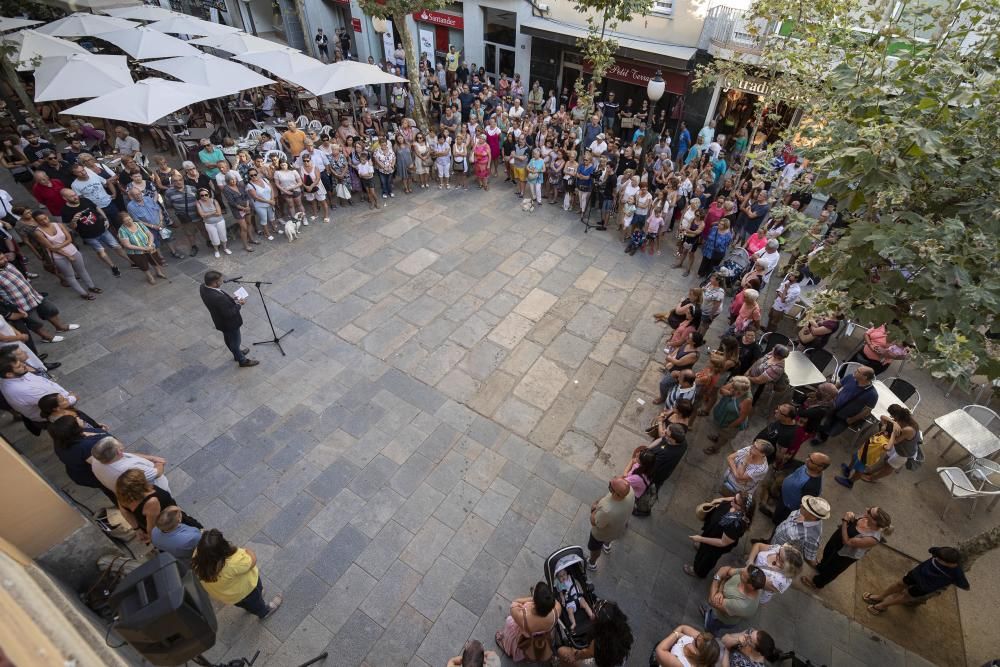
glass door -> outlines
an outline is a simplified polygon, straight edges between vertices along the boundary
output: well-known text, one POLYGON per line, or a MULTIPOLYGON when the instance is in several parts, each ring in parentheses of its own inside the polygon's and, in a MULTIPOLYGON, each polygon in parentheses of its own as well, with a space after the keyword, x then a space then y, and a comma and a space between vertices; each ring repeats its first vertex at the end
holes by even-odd
POLYGON ((511 48, 497 44, 489 43, 485 43, 485 61, 484 66, 491 81, 494 85, 499 81, 499 77, 502 73, 507 75, 508 79, 512 79, 514 73, 515 61, 515 51, 511 48))

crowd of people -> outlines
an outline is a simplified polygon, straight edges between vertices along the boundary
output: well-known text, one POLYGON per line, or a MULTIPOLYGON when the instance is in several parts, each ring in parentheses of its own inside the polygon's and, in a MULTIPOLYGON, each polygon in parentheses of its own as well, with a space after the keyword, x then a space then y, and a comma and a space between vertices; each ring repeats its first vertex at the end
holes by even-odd
MULTIPOLYGON (((281 132, 263 133, 257 148, 228 154, 206 138, 194 158, 173 166, 163 155, 144 163, 141 142, 122 126, 116 129, 111 161, 94 156, 105 140, 79 124, 61 152, 30 131, 4 141, 0 162, 33 194, 38 206, 17 206, 9 196, 1 197, 5 253, 0 254, 0 302, 4 317, 0 340, 0 390, 5 404, 35 435, 48 431, 72 481, 102 491, 121 511, 140 539, 187 562, 212 597, 265 618, 281 604, 280 595, 265 603, 255 554, 185 513, 170 493, 162 457, 128 452, 102 425, 78 409, 78 397, 55 382, 31 335, 55 343, 79 325, 64 323, 49 297, 36 291, 22 241, 45 270, 85 301, 103 293, 87 267, 82 246, 89 246, 114 278, 126 265, 142 272, 150 285, 167 276, 161 249, 175 259, 198 254, 201 241, 217 258, 230 253, 229 230, 234 228, 245 252, 280 235, 287 220, 332 222, 336 209, 361 203, 377 210, 416 190, 507 187, 514 197, 556 206, 596 225, 615 228, 627 252, 671 253, 685 277, 696 270, 700 283, 672 310, 655 316, 670 329, 657 404, 664 406, 649 428, 650 444, 639 448, 592 507, 587 568, 594 571, 633 517, 650 517, 661 488, 686 455, 693 425, 703 419, 704 454, 727 453, 720 463, 719 496, 698 507, 703 529, 691 538, 698 550, 682 572, 709 581, 702 629, 681 624, 651 650, 650 665, 762 665, 780 655, 770 634, 760 628, 734 632, 798 577, 809 588, 822 589, 879 543, 893 528, 889 512, 881 506, 846 512, 821 550, 822 527, 834 514, 821 493, 830 457, 821 451, 826 440, 867 419, 876 400, 872 379, 907 351, 889 340, 884 326, 869 330, 854 373, 780 403, 758 433, 744 437, 763 392, 783 393, 788 346, 761 346, 761 333, 775 330, 799 297, 812 252, 836 241, 836 212, 828 207, 812 229, 813 248, 776 279, 788 216, 808 205, 811 176, 788 145, 781 147, 763 174, 746 166, 747 136, 720 137, 710 122, 693 137, 681 122, 674 143, 664 114, 608 96, 589 112, 576 105, 572 94, 525 87, 517 76, 490 81, 481 68, 467 68, 453 48, 444 64, 418 63, 432 127, 418 128, 411 116, 413 100, 403 83, 382 92, 389 114, 381 121, 366 108, 383 102, 373 87, 356 91, 361 110, 357 122, 346 116, 329 135, 286 124, 281 132), (773 516, 774 531, 748 549, 746 562, 717 566, 721 558, 737 549, 758 511, 773 516), (732 286, 718 268, 736 247, 745 248, 751 264, 732 286), (729 318, 718 349, 705 353, 705 335, 715 319, 729 318), (762 318, 764 290, 772 280, 779 284, 765 324, 762 318), (813 450, 798 459, 805 443, 813 450)), ((914 457, 919 443, 910 411, 897 404, 836 481, 848 487, 861 476, 873 482, 900 470, 914 457)), ((539 581, 529 597, 513 601, 504 627, 494 637, 499 649, 516 660, 538 656, 566 604, 561 591, 539 581)), ((880 614, 893 605, 918 600, 952 584, 967 588, 954 548, 932 548, 932 558, 880 593, 864 592, 870 614, 880 614)), ((562 665, 620 665, 632 648, 627 618, 612 601, 588 612, 594 637, 586 649, 559 648, 555 655, 562 665)), ((802 348, 822 348, 839 328, 840 315, 803 322, 796 340, 802 348)), ((497 657, 474 641, 450 665, 488 664, 497 657)), ((237 339, 231 347, 241 365, 247 361, 237 339)))

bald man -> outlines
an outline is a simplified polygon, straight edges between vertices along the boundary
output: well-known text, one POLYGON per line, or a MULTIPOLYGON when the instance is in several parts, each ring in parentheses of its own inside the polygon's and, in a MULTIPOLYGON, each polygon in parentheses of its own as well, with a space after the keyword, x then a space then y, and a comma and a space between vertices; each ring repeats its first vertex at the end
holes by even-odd
POLYGON ((811 452, 803 464, 785 478, 781 485, 781 492, 776 504, 772 519, 775 525, 781 524, 794 510, 799 508, 802 498, 806 496, 820 496, 822 491, 822 482, 823 472, 830 466, 830 457, 820 452, 811 452))
POLYGON ((596 570, 596 564, 602 552, 609 553, 613 541, 624 536, 628 519, 631 515, 635 501, 635 495, 630 484, 621 476, 616 476, 609 482, 607 494, 591 506, 590 522, 592 526, 588 544, 590 555, 587 566, 591 570, 596 570))

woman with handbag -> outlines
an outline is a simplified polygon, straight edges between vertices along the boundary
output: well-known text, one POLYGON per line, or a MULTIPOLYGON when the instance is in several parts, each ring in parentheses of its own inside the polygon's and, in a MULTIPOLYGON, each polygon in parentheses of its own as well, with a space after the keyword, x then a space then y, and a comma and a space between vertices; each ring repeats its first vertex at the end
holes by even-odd
POLYGON ((510 610, 503 629, 496 633, 495 640, 499 648, 515 662, 529 661, 538 662, 548 662, 552 655, 552 632, 561 612, 561 606, 556 600, 552 589, 544 582, 538 582, 533 588, 531 597, 518 598, 511 603, 510 610))
POLYGON ((692 565, 685 564, 682 570, 691 577, 705 578, 709 575, 721 557, 734 549, 752 521, 754 507, 750 495, 742 493, 738 493, 730 497, 721 497, 697 507, 696 512, 700 519, 704 510, 703 528, 700 534, 690 536, 691 540, 699 545, 692 565))
MULTIPOLYGON (((156 278, 168 279, 162 269, 164 262, 155 247, 154 234, 143 224, 127 213, 120 213, 121 226, 118 231, 118 238, 133 264, 144 272, 149 285, 156 284, 156 278)), ((218 206, 217 202, 212 201, 218 206)))
POLYGON ((881 542, 882 536, 892 533, 891 516, 881 507, 869 507, 860 515, 850 512, 844 513, 839 527, 832 534, 824 547, 821 559, 816 568, 816 573, 813 577, 803 576, 799 580, 810 589, 821 589, 830 583, 873 548, 881 542))

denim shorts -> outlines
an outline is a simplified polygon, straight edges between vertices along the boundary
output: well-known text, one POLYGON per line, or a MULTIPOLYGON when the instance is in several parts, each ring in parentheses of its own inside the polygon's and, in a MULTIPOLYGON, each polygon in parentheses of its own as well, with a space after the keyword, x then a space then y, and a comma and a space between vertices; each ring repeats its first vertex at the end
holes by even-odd
POLYGON ((84 243, 99 252, 107 248, 111 249, 120 247, 120 244, 113 234, 109 230, 105 230, 102 234, 96 237, 83 239, 84 243))

